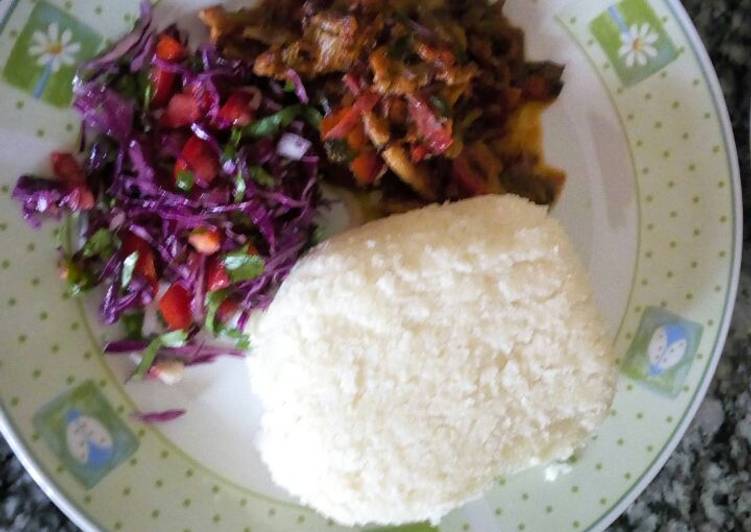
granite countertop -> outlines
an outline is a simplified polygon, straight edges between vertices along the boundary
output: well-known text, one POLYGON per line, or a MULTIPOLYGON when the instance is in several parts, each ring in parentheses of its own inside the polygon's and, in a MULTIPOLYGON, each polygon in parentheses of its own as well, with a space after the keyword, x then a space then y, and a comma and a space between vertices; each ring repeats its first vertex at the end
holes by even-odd
MULTIPOLYGON (((751 264, 744 260, 738 298, 727 344, 713 383, 691 427, 663 469, 648 488, 612 527, 615 532, 627 530, 673 532, 751 531, 751 264)), ((744 205, 751 205, 746 199, 750 193, 747 180, 751 177, 749 154, 749 101, 751 90, 751 0, 683 0, 707 47, 721 81, 733 123, 741 165, 744 205)), ((78 530, 49 500, 34 483, 0 436, 0 531, 73 531, 78 530)), ((746 210, 744 234, 748 235, 751 224, 751 214, 746 210)), ((751 257, 751 241, 744 242, 744 259, 751 257)))

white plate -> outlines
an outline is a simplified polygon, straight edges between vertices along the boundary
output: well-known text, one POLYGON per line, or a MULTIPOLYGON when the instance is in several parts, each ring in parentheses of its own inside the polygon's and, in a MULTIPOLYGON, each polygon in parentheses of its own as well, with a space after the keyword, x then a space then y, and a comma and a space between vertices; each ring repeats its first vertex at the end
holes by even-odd
MULTIPOLYGON (((501 482, 482 499, 452 513, 440 525, 440 530, 600 530, 618 516, 656 474, 681 437, 706 391, 721 352, 733 304, 740 260, 741 211, 736 151, 724 103, 711 63, 678 1, 645 0, 508 1, 507 14, 525 29, 529 56, 566 63, 564 94, 544 115, 546 157, 570 176, 555 214, 567 227, 590 270, 597 300, 609 323, 623 366, 612 414, 574 464, 553 468, 539 467, 501 482), (677 364, 649 377, 647 345, 658 329, 686 346, 677 364), (629 60, 632 29, 642 40, 629 60)), ((107 360, 99 353, 102 339, 94 314, 78 302, 62 298, 63 288, 56 276, 53 227, 32 233, 24 224, 8 193, 15 177, 32 168, 44 173, 48 151, 75 144, 76 118, 64 107, 71 68, 45 73, 28 47, 35 32, 70 31, 70 42, 81 43, 74 59, 93 54, 105 38, 114 39, 132 23, 136 1, 106 3, 22 0, 0 6, 0 166, 4 187, 0 196, 0 338, 0 428, 22 461, 54 501, 83 529, 146 530, 330 530, 335 527, 311 511, 300 507, 272 484, 252 445, 258 414, 241 362, 226 360, 190 372, 184 382, 172 388, 152 383, 123 383, 126 362, 107 360), (64 436, 70 425, 82 423, 106 439, 99 462, 77 461, 64 436), (130 411, 162 409, 165 405, 186 407, 189 414, 174 423, 145 428, 127 417, 130 411)), ((167 18, 184 20, 199 2, 162 1, 167 18)))

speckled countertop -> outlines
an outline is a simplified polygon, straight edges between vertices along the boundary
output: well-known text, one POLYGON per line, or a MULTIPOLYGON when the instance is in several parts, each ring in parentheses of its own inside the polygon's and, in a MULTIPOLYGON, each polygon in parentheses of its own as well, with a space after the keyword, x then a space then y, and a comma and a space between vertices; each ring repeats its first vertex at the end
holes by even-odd
MULTIPOLYGON (((668 532, 751 531, 751 264, 744 260, 737 303, 728 341, 714 381, 702 406, 691 427, 661 472, 648 488, 612 527, 613 531, 668 532)), ((749 205, 751 166, 749 162, 749 103, 751 89, 751 0, 683 0, 708 49, 720 78, 734 127, 741 165, 744 205, 749 205)), ((33 531, 73 531, 77 529, 49 500, 33 482, 0 436, 0 532, 33 531)), ((751 258, 751 243, 747 238, 744 244, 744 259, 751 258)), ((745 210, 746 234, 749 234, 751 213, 745 210)))

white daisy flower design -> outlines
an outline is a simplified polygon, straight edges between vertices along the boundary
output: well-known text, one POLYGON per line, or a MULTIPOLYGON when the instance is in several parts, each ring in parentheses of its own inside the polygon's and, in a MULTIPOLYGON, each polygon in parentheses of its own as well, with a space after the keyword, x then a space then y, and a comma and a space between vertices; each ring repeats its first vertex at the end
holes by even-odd
POLYGON ((38 30, 32 34, 32 42, 28 51, 30 55, 37 58, 37 65, 47 67, 54 73, 58 72, 63 65, 73 65, 75 62, 75 57, 79 52, 81 47, 80 43, 72 41, 73 36, 70 29, 65 29, 60 35, 60 30, 57 22, 52 22, 48 27, 46 33, 38 30))
POLYGON ((625 61, 626 67, 631 68, 637 65, 642 66, 646 65, 650 59, 654 58, 659 54, 654 45, 659 37, 657 33, 653 31, 648 23, 644 23, 640 26, 635 24, 630 27, 628 31, 621 33, 621 46, 618 53, 625 61))

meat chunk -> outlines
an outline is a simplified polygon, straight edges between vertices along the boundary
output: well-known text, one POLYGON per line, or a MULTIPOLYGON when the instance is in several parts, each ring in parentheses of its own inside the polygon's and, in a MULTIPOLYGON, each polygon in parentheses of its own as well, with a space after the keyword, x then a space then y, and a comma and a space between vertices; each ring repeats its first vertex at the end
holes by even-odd
POLYGON ((353 15, 332 10, 326 10, 313 15, 306 24, 302 38, 282 45, 273 46, 257 58, 253 69, 257 75, 283 78, 288 68, 293 68, 302 76, 308 78, 318 75, 349 71, 367 49, 373 46, 374 39, 380 28, 378 18, 363 29, 359 23, 357 18, 353 15))
POLYGON ((367 135, 375 146, 380 148, 389 142, 390 138, 390 132, 388 122, 383 118, 374 112, 370 111, 371 112, 364 113, 362 118, 365 131, 367 135))
POLYGON ((405 95, 414 93, 427 85, 431 80, 430 68, 424 63, 407 66, 403 61, 390 58, 387 46, 382 46, 373 51, 369 58, 370 66, 373 72, 375 89, 382 94, 392 94, 405 95))
POLYGON ((423 198, 429 201, 434 201, 437 199, 435 189, 432 185, 429 176, 424 168, 420 165, 415 165, 411 160, 406 150, 401 145, 395 144, 385 149, 382 153, 382 156, 388 166, 399 178, 413 189, 423 198))
POLYGON ((246 26, 253 24, 256 20, 255 14, 249 10, 243 10, 231 13, 227 12, 222 6, 213 6, 199 11, 199 19, 206 25, 210 32, 211 41, 215 43, 221 42, 224 37, 242 30, 246 26))
POLYGON ((312 17, 310 24, 306 29, 304 40, 315 44, 316 53, 314 71, 316 73, 343 72, 349 70, 360 55, 364 43, 358 33, 361 29, 356 18, 351 15, 341 15, 330 12, 323 12, 312 17))
POLYGON ((488 182, 492 184, 490 188, 492 192, 498 192, 497 188, 494 184, 499 182, 499 177, 504 168, 501 160, 494 152, 490 150, 486 143, 481 141, 477 141, 468 147, 468 156, 473 163, 480 169, 488 182))
POLYGON ((457 63, 455 53, 446 45, 441 46, 427 43, 423 41, 418 41, 414 47, 417 55, 427 63, 432 64, 435 68, 435 78, 444 82, 448 85, 467 85, 477 73, 477 68, 475 64, 460 65, 457 63))
POLYGON ((359 183, 377 191, 384 210, 399 210, 409 203, 461 198, 480 194, 515 192, 541 203, 554 203, 563 185, 564 174, 544 163, 539 115, 560 94, 563 67, 549 62, 528 62, 524 55, 524 34, 503 15, 503 1, 427 0, 261 0, 260 7, 227 14, 221 7, 206 9, 201 15, 220 51, 229 57, 244 59, 258 76, 287 80, 291 68, 303 78, 312 105, 321 105, 326 114, 320 131, 330 156, 327 178, 350 186, 359 183))
POLYGON ((238 58, 253 62, 258 55, 270 46, 280 46, 285 43, 295 40, 300 35, 295 30, 296 25, 289 24, 290 10, 294 10, 295 6, 290 4, 290 0, 284 0, 269 6, 264 6, 252 9, 245 9, 234 12, 228 12, 221 6, 215 6, 204 9, 199 12, 199 17, 209 29, 211 41, 217 45, 227 57, 238 58))

